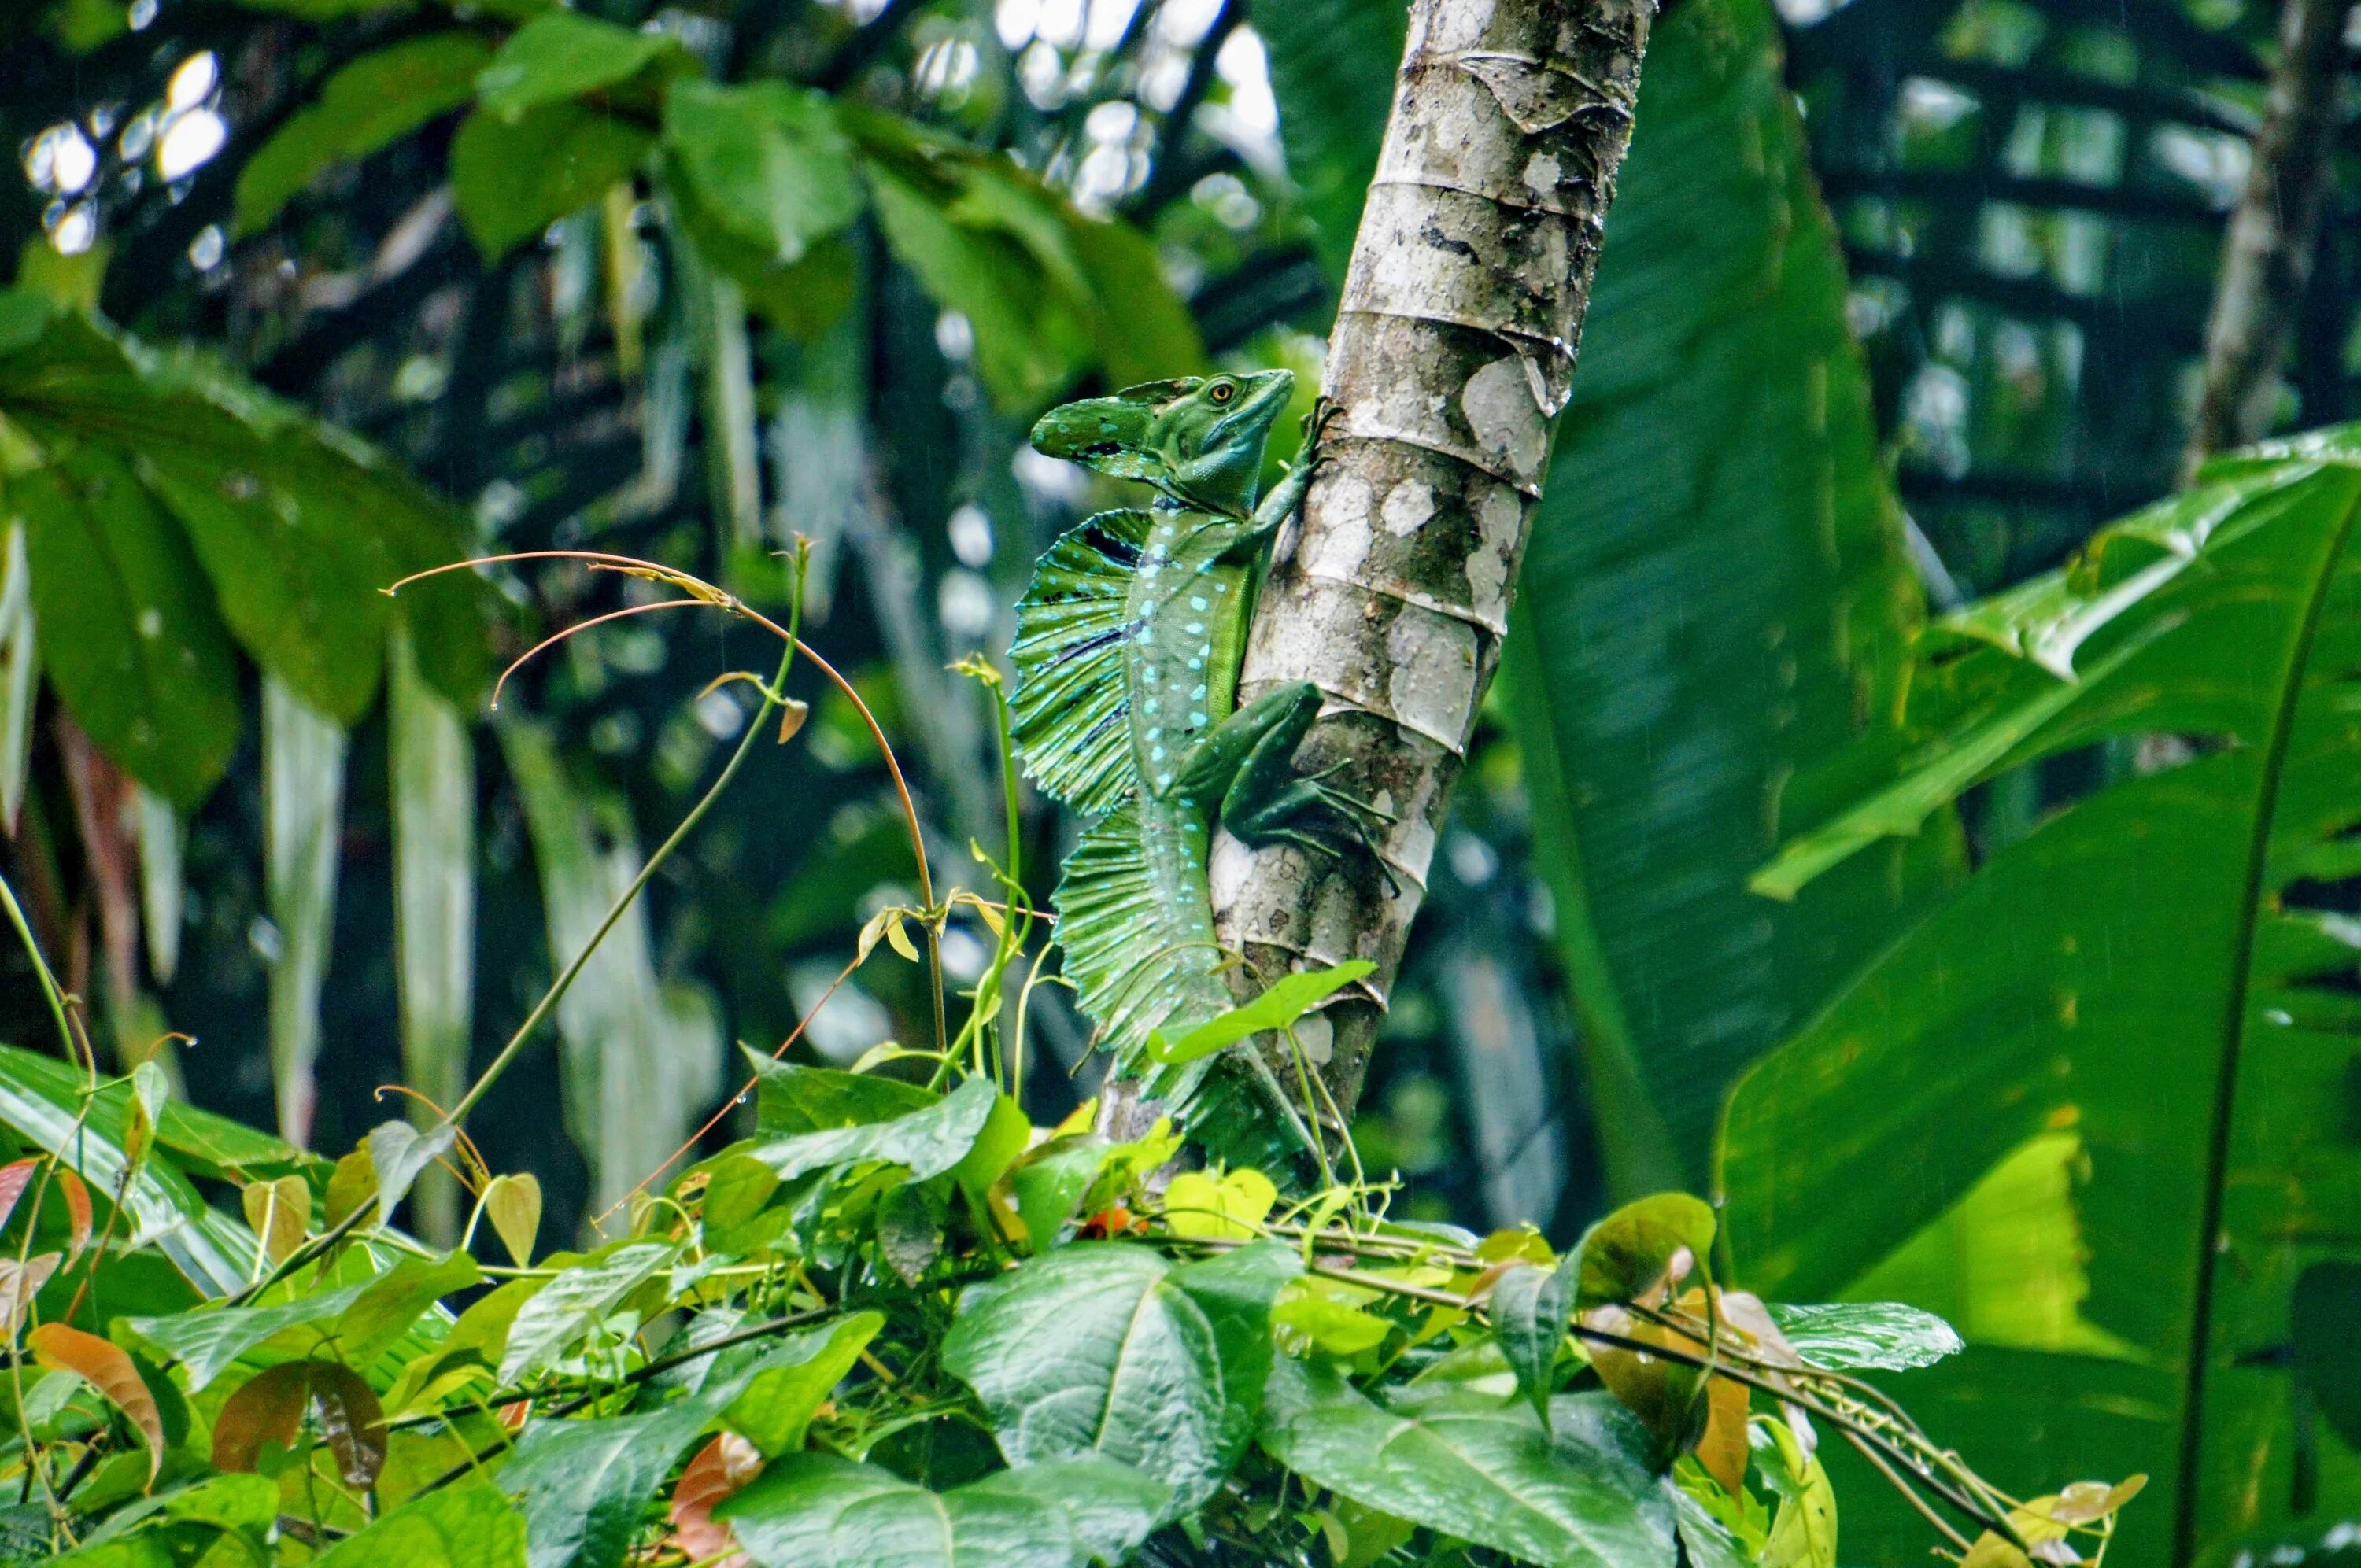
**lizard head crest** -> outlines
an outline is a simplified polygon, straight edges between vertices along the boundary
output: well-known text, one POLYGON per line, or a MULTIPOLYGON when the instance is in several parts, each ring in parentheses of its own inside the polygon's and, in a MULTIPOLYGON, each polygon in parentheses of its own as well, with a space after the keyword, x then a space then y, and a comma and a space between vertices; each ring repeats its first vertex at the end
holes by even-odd
POLYGON ((1046 455, 1080 462, 1111 474, 1151 483, 1185 504, 1236 512, 1250 509, 1269 433, 1292 397, 1293 373, 1278 369, 1143 383, 1105 397, 1068 403, 1045 414, 1031 433, 1032 444, 1046 455))

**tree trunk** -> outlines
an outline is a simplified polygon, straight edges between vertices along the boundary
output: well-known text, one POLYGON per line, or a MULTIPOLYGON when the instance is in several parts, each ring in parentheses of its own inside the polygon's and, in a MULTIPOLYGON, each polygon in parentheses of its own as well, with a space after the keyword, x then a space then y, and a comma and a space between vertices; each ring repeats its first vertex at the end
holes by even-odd
POLYGON ((1328 699, 1299 761, 1395 815, 1379 845, 1385 870, 1364 853, 1315 861, 1289 847, 1253 851, 1223 835, 1212 853, 1220 938, 1249 958, 1248 990, 1290 968, 1371 959, 1378 970, 1303 1033, 1339 1108, 1348 1120, 1482 697, 1495 670, 1519 561, 1547 460, 1551 418, 1565 404, 1615 176, 1629 140, 1652 0, 1415 0, 1382 157, 1360 225, 1330 350, 1323 391, 1334 406, 1301 523, 1281 535, 1257 608, 1242 677, 1241 706, 1279 683, 1311 679, 1328 699))
POLYGON ((2338 88, 2346 52, 2342 39, 2353 0, 2285 0, 2266 117, 2254 143, 2249 176, 2227 233, 2217 291, 2208 325, 2203 392, 2183 459, 2184 480, 2212 454, 2259 439, 2268 429, 2282 355, 2309 280, 2326 193, 2332 182, 2338 88))

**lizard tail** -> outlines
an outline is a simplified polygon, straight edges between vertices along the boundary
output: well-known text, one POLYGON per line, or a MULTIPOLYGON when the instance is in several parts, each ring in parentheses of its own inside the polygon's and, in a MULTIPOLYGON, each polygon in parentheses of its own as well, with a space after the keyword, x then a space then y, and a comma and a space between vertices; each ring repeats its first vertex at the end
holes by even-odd
POLYGON ((1125 655, 1146 627, 1130 605, 1130 592, 1154 522, 1144 510, 1099 513, 1062 536, 1040 562, 1017 610, 1016 634, 1010 652, 1019 677, 1011 703, 1012 733, 1028 774, 1049 795, 1086 814, 1106 813, 1136 792, 1139 782, 1132 752, 1125 655))

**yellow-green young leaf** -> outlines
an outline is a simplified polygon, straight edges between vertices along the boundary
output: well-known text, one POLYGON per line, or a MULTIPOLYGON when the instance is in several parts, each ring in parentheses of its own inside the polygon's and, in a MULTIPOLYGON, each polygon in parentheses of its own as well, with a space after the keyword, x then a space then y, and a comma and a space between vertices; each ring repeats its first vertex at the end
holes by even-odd
POLYGON ((1308 1277, 1293 1282, 1272 1307, 1272 1323, 1279 1344, 1292 1354, 1319 1354, 1348 1359, 1382 1343, 1395 1326, 1385 1318, 1366 1311, 1352 1303, 1367 1296, 1334 1281, 1308 1277))
POLYGON ((1246 1239, 1254 1236, 1278 1201, 1276 1186, 1259 1171, 1240 1168, 1217 1177, 1202 1171, 1185 1172, 1174 1177, 1165 1190, 1164 1217, 1172 1232, 1184 1236, 1246 1239))
POLYGON ((368 1148, 359 1146, 340 1158, 333 1168, 326 1189, 325 1227, 334 1230, 355 1211, 375 1200, 378 1179, 368 1148))
POLYGON ((1775 1448, 1775 1462, 1784 1467, 1785 1485, 1776 1486, 1781 1499, 1760 1560, 1763 1568, 1836 1568, 1838 1539, 1837 1500, 1827 1474, 1816 1456, 1806 1454, 1784 1420, 1765 1424, 1775 1448))
POLYGON ((242 1191, 242 1205, 247 1223, 260 1242, 267 1258, 275 1266, 301 1246, 308 1233, 312 1209, 311 1187, 300 1177, 286 1176, 272 1181, 249 1183, 242 1191))
POLYGON ((148 1447, 151 1479, 160 1468, 165 1444, 163 1423, 156 1399, 128 1354, 111 1342, 62 1323, 50 1322, 34 1328, 25 1341, 41 1365, 79 1376, 115 1406, 139 1432, 148 1447))
POLYGON ((482 1199, 487 1215, 516 1266, 529 1267, 543 1211, 543 1196, 536 1178, 528 1172, 498 1176, 489 1185, 482 1199))
POLYGON ((1356 959, 1325 970, 1302 971, 1283 976, 1255 1000, 1197 1026, 1174 1041, 1159 1032, 1151 1034, 1147 1052, 1152 1059, 1170 1066, 1191 1062, 1253 1036, 1290 1026, 1324 998, 1375 971, 1373 963, 1356 959))
POLYGON ((476 77, 491 57, 490 49, 471 31, 452 30, 403 40, 357 58, 328 78, 317 101, 296 113, 249 158, 240 171, 236 191, 235 231, 242 237, 268 225, 291 198, 333 164, 368 156, 471 99, 476 77))

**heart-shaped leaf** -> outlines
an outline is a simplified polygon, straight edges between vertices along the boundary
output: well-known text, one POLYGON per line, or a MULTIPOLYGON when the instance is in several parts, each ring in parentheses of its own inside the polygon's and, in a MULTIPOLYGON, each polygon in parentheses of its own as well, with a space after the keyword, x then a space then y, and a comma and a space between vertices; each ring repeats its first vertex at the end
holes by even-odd
POLYGON ((515 1264, 521 1267, 529 1266, 543 1212, 543 1197, 537 1179, 530 1173, 496 1176, 486 1189, 483 1201, 485 1212, 515 1264))
POLYGON ((423 1134, 404 1121, 390 1121, 373 1128, 365 1141, 375 1175, 379 1224, 390 1224, 394 1212, 420 1173, 430 1164, 449 1151, 456 1140, 456 1128, 445 1124, 423 1134))

